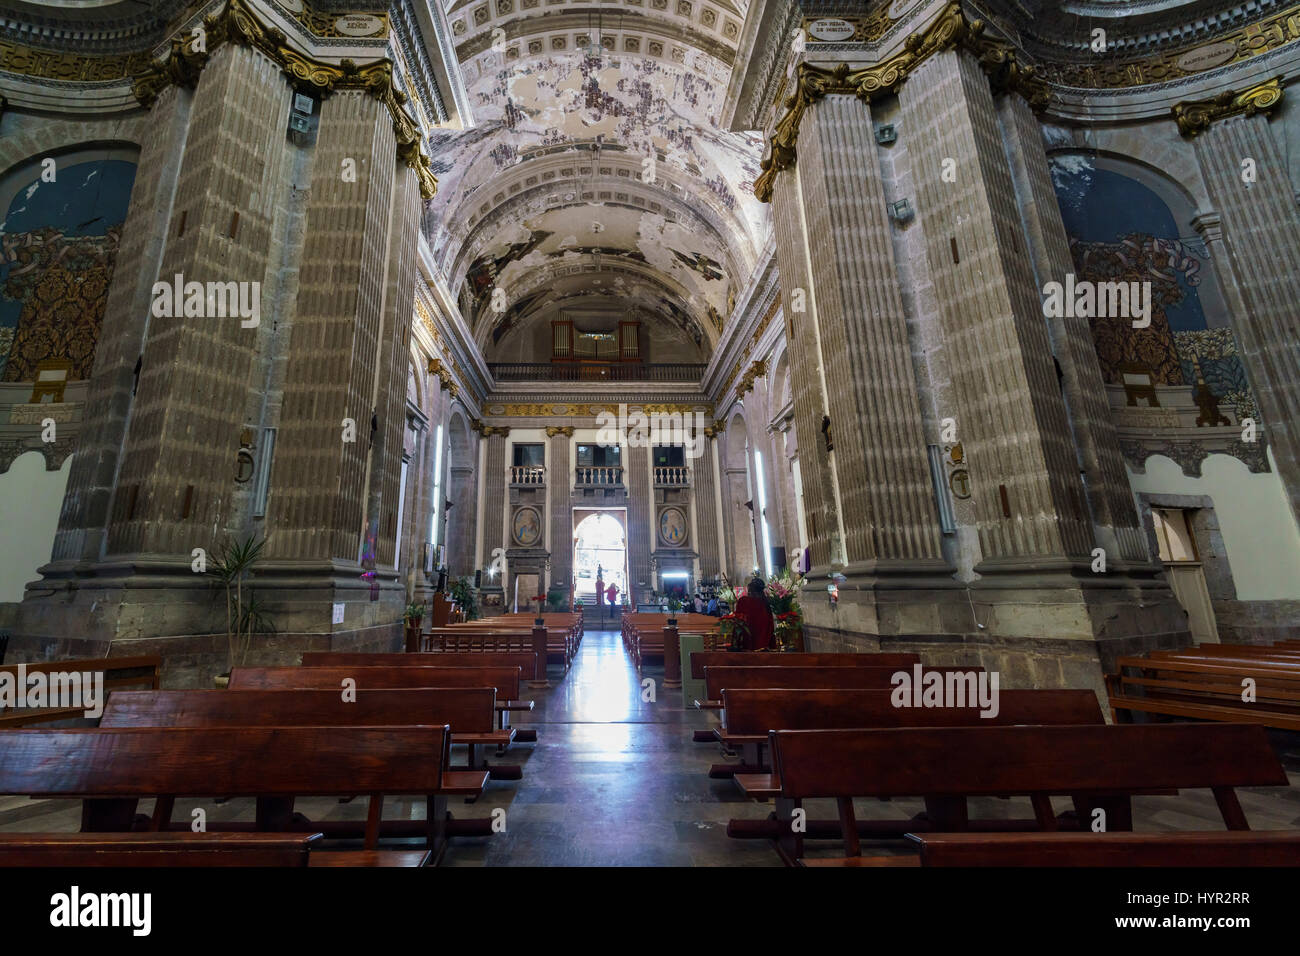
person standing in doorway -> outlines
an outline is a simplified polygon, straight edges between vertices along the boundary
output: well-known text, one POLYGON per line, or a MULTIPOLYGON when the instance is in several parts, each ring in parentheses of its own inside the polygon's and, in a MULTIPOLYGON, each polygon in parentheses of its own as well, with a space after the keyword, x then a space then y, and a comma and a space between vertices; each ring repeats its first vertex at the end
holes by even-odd
POLYGON ((612 612, 616 606, 616 602, 619 589, 616 583, 611 582, 607 589, 606 596, 608 600, 609 606, 612 612))

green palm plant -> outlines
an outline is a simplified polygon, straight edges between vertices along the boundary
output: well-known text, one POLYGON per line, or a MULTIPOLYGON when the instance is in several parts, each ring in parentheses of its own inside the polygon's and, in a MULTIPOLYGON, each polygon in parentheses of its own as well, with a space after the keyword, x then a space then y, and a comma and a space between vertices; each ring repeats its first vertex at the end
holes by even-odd
POLYGON ((263 601, 254 594, 251 587, 252 568, 259 559, 266 542, 250 535, 247 539, 232 539, 217 550, 214 558, 209 560, 207 572, 225 591, 229 670, 243 664, 254 634, 274 633, 275 629, 263 601))

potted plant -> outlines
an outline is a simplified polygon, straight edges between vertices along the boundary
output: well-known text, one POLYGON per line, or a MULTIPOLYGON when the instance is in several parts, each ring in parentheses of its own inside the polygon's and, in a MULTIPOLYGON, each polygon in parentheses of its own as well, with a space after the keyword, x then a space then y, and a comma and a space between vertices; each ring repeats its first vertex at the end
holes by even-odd
POLYGON ((450 583, 449 590, 453 599, 463 615, 465 621, 477 620, 479 613, 477 595, 470 578, 463 576, 450 583))
POLYGON ((564 589, 560 587, 552 587, 548 592, 546 596, 546 603, 550 610, 554 612, 562 612, 568 609, 568 602, 567 595, 564 589))
POLYGON ((217 687, 227 687, 232 669, 244 663, 254 634, 273 634, 275 629, 263 603, 254 593, 251 586, 252 567, 260 557, 265 542, 251 535, 243 540, 233 539, 214 551, 216 556, 208 561, 207 572, 215 584, 223 588, 226 600, 226 632, 228 651, 228 667, 225 673, 215 678, 217 687))
POLYGON ((408 652, 417 651, 420 646, 422 621, 425 613, 425 607, 422 603, 412 602, 407 605, 404 611, 405 633, 405 647, 408 652))

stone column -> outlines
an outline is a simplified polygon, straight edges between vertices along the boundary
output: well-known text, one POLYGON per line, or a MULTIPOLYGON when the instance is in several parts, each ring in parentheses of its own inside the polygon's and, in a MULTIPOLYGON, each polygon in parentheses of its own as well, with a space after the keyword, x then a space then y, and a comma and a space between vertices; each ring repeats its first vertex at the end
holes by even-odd
MULTIPOLYGON (((1072 434, 1082 461, 1095 538, 1105 549, 1113 566, 1117 559, 1145 564, 1149 561, 1145 539, 1132 496, 1087 317, 1046 319, 1052 347, 1061 369, 1061 378, 1072 434)), ((1039 290, 1049 281, 1063 282, 1074 269, 1059 205, 1051 181, 1040 126, 1025 98, 1014 92, 997 98, 996 106, 1030 258, 1039 290)))
POLYGON ((146 119, 137 171, 97 345, 79 445, 74 456, 53 550, 53 564, 42 570, 48 577, 55 566, 100 559, 105 546, 110 504, 117 479, 117 469, 132 410, 135 370, 150 323, 153 281, 160 275, 163 255, 174 232, 168 230, 183 155, 193 94, 179 87, 168 87, 159 95, 146 119))
POLYGON ((446 494, 454 507, 447 517, 446 564, 450 578, 473 574, 475 567, 473 551, 474 547, 474 507, 479 495, 473 467, 453 465, 449 468, 448 484, 446 494))
POLYGON ((284 559, 310 559, 327 566, 334 560, 357 563, 365 536, 367 470, 372 458, 372 425, 387 428, 387 407, 383 423, 378 420, 375 388, 383 354, 381 337, 395 168, 392 123, 384 105, 363 92, 340 92, 322 104, 298 302, 287 367, 277 455, 273 513, 269 518, 269 556, 284 559), (356 182, 345 181, 341 175, 344 159, 356 162, 356 182), (354 441, 344 441, 344 420, 355 428, 354 441))
MULTIPOLYGON (((106 549, 108 554, 160 554, 188 556, 194 547, 212 548, 239 531, 243 517, 234 506, 236 457, 249 424, 244 418, 251 390, 263 384, 251 375, 260 328, 243 327, 239 315, 223 317, 150 317, 138 385, 122 456, 106 549)), ((159 272, 162 281, 207 282, 262 284, 272 244, 272 194, 277 191, 283 140, 269 131, 283 128, 290 89, 279 67, 259 51, 228 43, 217 50, 204 69, 193 100, 189 131, 177 181, 173 210, 159 272)))
POLYGON ((573 426, 551 426, 545 429, 550 440, 549 464, 547 478, 550 503, 550 526, 551 580, 554 585, 562 586, 571 596, 573 568, 573 516, 571 492, 573 479, 570 446, 574 430, 573 426))
POLYGON ((804 457, 805 495, 815 574, 843 561, 844 572, 861 587, 887 587, 890 579, 915 586, 926 580, 936 585, 952 575, 940 552, 938 521, 928 469, 926 447, 902 300, 898 289, 880 171, 869 109, 854 97, 831 94, 807 107, 798 140, 799 162, 794 172, 778 177, 774 197, 784 310, 790 321, 792 379, 821 380, 833 449, 828 455, 821 420, 806 384, 795 387, 795 417, 804 457), (831 500, 844 536, 838 561, 832 546, 835 527, 828 528, 831 500), (793 295, 802 287, 806 312, 799 312, 793 295))
POLYGON ((368 479, 368 524, 378 528, 376 559, 379 566, 395 566, 397 558, 396 522, 400 488, 400 472, 406 413, 406 386, 411 363, 409 348, 417 271, 416 261, 422 203, 418 178, 410 168, 390 162, 386 168, 395 169, 388 234, 387 276, 376 353, 377 366, 372 388, 372 402, 378 423, 368 479))
POLYGON ((1195 137, 1194 147, 1211 199, 1220 214, 1223 254, 1215 257, 1225 288, 1235 287, 1240 307, 1234 302, 1232 327, 1250 376, 1277 466, 1295 516, 1300 521, 1300 324, 1296 323, 1300 300, 1300 279, 1292 265, 1300 251, 1300 215, 1285 158, 1263 114, 1233 116, 1212 123, 1195 137), (1253 160, 1255 182, 1243 182, 1243 161, 1253 160))
MULTIPOLYGON (((479 560, 480 566, 485 569, 492 567, 493 553, 496 549, 508 547, 504 522, 503 504, 507 497, 507 465, 506 461, 509 427, 491 426, 480 426, 486 442, 484 473, 481 483, 484 499, 484 524, 483 551, 479 560)), ((498 578, 498 585, 504 587, 505 579, 504 574, 498 578)))
POLYGON ((1000 572, 1067 573, 1083 564, 1093 545, 1071 433, 1056 375, 1040 298, 1022 240, 1015 193, 999 133, 988 80, 973 56, 961 48, 936 53, 919 66, 903 87, 899 97, 909 142, 918 143, 912 168, 917 205, 944 335, 946 360, 958 406, 939 410, 940 418, 953 418, 972 476, 975 522, 983 559, 975 570, 984 576, 1000 572), (945 164, 957 181, 944 181, 945 164))
POLYGON ((657 533, 650 523, 653 504, 653 491, 651 483, 649 449, 642 444, 627 447, 624 475, 628 493, 627 504, 627 542, 630 579, 628 583, 632 595, 628 600, 633 606, 645 598, 654 587, 650 558, 657 533))
POLYGON ((703 455, 691 463, 692 495, 696 516, 696 528, 698 535, 695 545, 699 553, 700 573, 703 578, 715 578, 720 572, 718 541, 717 486, 714 457, 714 446, 717 437, 707 431, 699 438, 703 443, 703 455))

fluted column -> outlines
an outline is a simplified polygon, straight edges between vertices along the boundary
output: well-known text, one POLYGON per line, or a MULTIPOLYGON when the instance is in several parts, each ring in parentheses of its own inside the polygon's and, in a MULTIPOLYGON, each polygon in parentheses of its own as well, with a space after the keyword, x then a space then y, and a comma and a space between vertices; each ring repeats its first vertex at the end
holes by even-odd
MULTIPOLYGON (((122 458, 107 545, 108 554, 155 553, 187 555, 196 546, 210 547, 238 528, 234 475, 251 390, 263 386, 251 373, 256 349, 272 323, 246 328, 238 317, 151 316, 144 346, 138 387, 122 458)), ((186 282, 263 283, 271 251, 273 196, 281 187, 283 140, 266 132, 282 128, 291 90, 278 65, 256 50, 228 43, 213 54, 197 84, 159 278, 167 282, 180 273, 186 282)))
POLYGON ((791 321, 790 337, 803 343, 792 351, 795 378, 808 374, 811 355, 820 354, 821 372, 812 375, 823 382, 833 450, 826 455, 822 423, 806 396, 794 396, 801 450, 819 449, 806 457, 805 496, 815 566, 836 561, 826 501, 836 500, 846 572, 868 584, 888 575, 945 578, 952 574, 940 553, 938 525, 902 300, 899 292, 870 111, 853 96, 830 95, 808 106, 798 141, 799 162, 793 174, 781 174, 776 187, 777 245, 785 310, 791 321), (807 315, 794 312, 794 291, 786 276, 804 286, 807 315))
POLYGON ((624 476, 628 492, 627 510, 628 534, 629 590, 633 591, 629 601, 633 604, 644 599, 654 587, 650 559, 655 540, 655 530, 652 525, 653 493, 651 482, 649 449, 642 444, 627 448, 624 476), (644 588, 638 584, 642 581, 646 582, 644 588))
POLYGON ((550 441, 547 483, 550 505, 550 529, 551 581, 553 585, 562 586, 567 592, 571 590, 573 569, 573 515, 571 493, 573 478, 570 449, 574 428, 570 426, 551 426, 546 429, 550 441))
POLYGON ((692 496, 695 510, 697 535, 696 546, 699 556, 701 576, 706 579, 716 577, 720 572, 718 541, 717 485, 714 458, 714 445, 716 437, 707 433, 699 437, 703 444, 703 455, 691 462, 692 496))
MULTIPOLYGON (((1090 500, 1094 532, 1112 558, 1144 562, 1148 560, 1145 536, 1137 514, 1090 329, 1086 317, 1063 317, 1047 319, 1053 350, 1060 364, 1071 429, 1087 477, 1086 492, 1090 500)), ((1060 208, 1051 180, 1040 126, 1025 98, 1014 92, 996 99, 997 111, 1025 233, 1025 237, 1038 288, 1052 281, 1063 282, 1074 267, 1060 208)))
POLYGON ((1243 308, 1234 308, 1232 328, 1248 369, 1279 472, 1296 518, 1300 521, 1300 326, 1295 319, 1300 312, 1300 278, 1292 267, 1300 253, 1300 215, 1285 158, 1264 115, 1230 117, 1213 123, 1195 138, 1194 147, 1211 199, 1220 214, 1224 257, 1215 257, 1226 286, 1234 286, 1243 308), (1255 181, 1243 182, 1243 161, 1254 160, 1255 181))
POLYGON ((357 560, 361 550, 367 505, 366 482, 372 459, 372 419, 387 431, 389 415, 378 421, 376 386, 386 355, 381 337, 395 167, 392 122, 384 106, 363 92, 338 92, 323 102, 295 316, 287 367, 276 464, 268 552, 271 557, 357 560), (358 172, 354 183, 339 175, 345 159, 353 159, 358 172), (355 425, 354 441, 344 441, 343 420, 355 425))
POLYGON ((193 94, 178 87, 169 87, 161 93, 144 121, 139 162, 97 344, 78 447, 72 465, 53 548, 53 561, 93 561, 102 555, 119 460, 133 403, 134 374, 150 320, 153 282, 160 275, 162 259, 172 234, 167 230, 184 150, 193 94))
MULTIPOLYGON (((486 439, 486 448, 483 477, 481 483, 484 499, 484 519, 483 552, 478 560, 481 568, 491 568, 494 550, 508 547, 503 506, 507 499, 507 472, 506 457, 509 427, 483 426, 483 434, 486 439)), ((506 582, 503 577, 498 580, 503 587, 506 582)))
POLYGON ((382 566, 395 566, 397 558, 396 525, 406 413, 406 385, 411 363, 409 349, 417 269, 416 262, 421 202, 419 183, 414 171, 399 163, 395 168, 388 235, 387 276, 383 310, 378 337, 378 366, 373 382, 373 403, 378 425, 373 446, 368 487, 368 523, 377 528, 376 560, 382 566))
POLYGON ((958 400, 955 408, 939 410, 941 417, 952 417, 967 457, 973 484, 972 502, 983 560, 975 569, 980 572, 1065 570, 1091 552, 1093 542, 1064 404, 1058 385, 1039 294, 1022 241, 1016 199, 987 79, 971 54, 950 48, 927 59, 901 89, 900 102, 910 137, 920 145, 913 166, 918 211, 943 329, 947 364, 958 400), (945 159, 955 160, 956 182, 944 180, 945 159))
POLYGON ((446 494, 453 507, 447 517, 447 536, 445 551, 445 563, 451 578, 474 574, 475 566, 473 553, 475 532, 474 524, 477 493, 473 467, 453 465, 449 468, 446 494))

